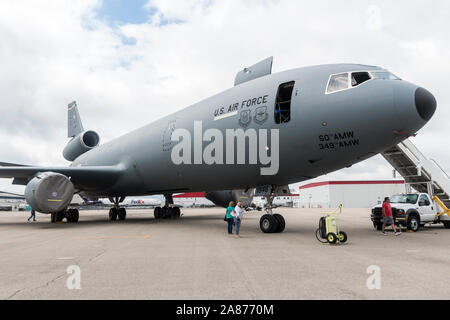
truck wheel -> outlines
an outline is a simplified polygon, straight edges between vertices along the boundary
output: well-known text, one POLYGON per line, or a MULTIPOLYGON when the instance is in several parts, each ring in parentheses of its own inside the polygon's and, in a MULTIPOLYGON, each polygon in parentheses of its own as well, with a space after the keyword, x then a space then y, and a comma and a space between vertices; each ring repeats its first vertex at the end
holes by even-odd
POLYGON ((408 220, 407 223, 407 229, 413 231, 413 232, 417 232, 419 230, 420 224, 419 218, 415 215, 411 215, 408 220))
POLYGON ((443 224, 446 229, 450 229, 450 221, 443 221, 443 224))
POLYGON ((328 233, 327 235, 327 239, 328 243, 333 244, 335 244, 337 242, 337 238, 336 234, 332 233, 328 233))
POLYGON ((382 229, 382 223, 378 222, 379 223, 375 222, 373 224, 375 229, 376 227, 376 230, 381 231, 382 229))

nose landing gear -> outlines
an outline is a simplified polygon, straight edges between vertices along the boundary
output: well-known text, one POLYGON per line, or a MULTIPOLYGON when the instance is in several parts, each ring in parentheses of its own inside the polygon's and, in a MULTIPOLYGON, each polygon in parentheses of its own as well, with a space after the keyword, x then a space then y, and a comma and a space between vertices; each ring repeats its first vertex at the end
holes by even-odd
POLYGON ((274 197, 273 192, 271 195, 266 197, 267 201, 266 209, 266 213, 260 219, 260 228, 262 232, 267 233, 280 233, 284 231, 286 223, 284 218, 282 215, 272 212, 272 205, 274 197))

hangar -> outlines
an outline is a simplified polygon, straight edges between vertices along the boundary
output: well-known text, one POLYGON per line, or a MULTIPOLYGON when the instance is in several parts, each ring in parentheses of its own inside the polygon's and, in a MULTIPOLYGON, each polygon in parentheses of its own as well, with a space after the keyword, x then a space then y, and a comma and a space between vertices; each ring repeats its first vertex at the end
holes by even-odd
POLYGON ((326 181, 311 183, 299 187, 300 194, 293 206, 303 208, 336 208, 340 204, 348 208, 369 208, 377 204, 381 203, 386 196, 390 196, 397 193, 405 193, 405 181, 393 179, 391 180, 372 180, 350 181, 326 181))

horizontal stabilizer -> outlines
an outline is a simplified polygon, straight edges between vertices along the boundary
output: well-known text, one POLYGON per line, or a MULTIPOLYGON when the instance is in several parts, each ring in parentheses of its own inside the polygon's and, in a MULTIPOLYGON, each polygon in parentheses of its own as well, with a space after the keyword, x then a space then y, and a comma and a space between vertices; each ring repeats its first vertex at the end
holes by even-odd
POLYGON ((242 70, 242 71, 238 72, 235 78, 235 86, 240 84, 246 82, 271 74, 272 70, 273 56, 268 58, 242 70))

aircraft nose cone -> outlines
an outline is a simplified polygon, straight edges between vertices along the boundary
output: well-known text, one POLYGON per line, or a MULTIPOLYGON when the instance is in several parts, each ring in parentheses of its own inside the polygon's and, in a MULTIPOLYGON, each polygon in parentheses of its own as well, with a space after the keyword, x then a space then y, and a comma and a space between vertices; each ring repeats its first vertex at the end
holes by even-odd
POLYGON ((416 89, 415 94, 415 103, 417 111, 422 119, 426 121, 429 121, 433 115, 436 109, 436 105, 437 105, 435 97, 427 90, 423 88, 420 87, 416 89))

